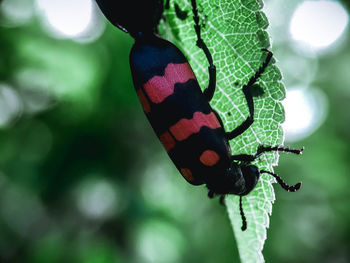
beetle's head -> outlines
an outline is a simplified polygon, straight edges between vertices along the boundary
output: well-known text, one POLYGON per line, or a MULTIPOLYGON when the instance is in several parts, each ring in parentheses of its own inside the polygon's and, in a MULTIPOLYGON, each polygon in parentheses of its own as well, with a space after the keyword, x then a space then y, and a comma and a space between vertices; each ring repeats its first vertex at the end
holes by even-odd
POLYGON ((242 196, 246 195, 254 189, 258 181, 260 176, 260 172, 257 166, 251 165, 240 165, 235 162, 233 162, 230 168, 226 170, 224 175, 220 176, 212 177, 214 179, 211 181, 207 181, 207 188, 217 195, 233 194, 242 196))
POLYGON ((292 192, 299 190, 301 186, 301 182, 294 185, 288 185, 284 182, 280 176, 269 171, 261 170, 256 166, 248 163, 244 164, 232 162, 231 167, 227 169, 225 174, 220 180, 216 180, 213 184, 207 184, 209 191, 208 195, 211 199, 216 195, 221 195, 220 200, 224 200, 223 197, 227 194, 234 194, 240 196, 239 201, 239 207, 242 220, 242 225, 241 229, 244 231, 247 227, 247 221, 243 209, 242 200, 242 196, 249 194, 256 186, 262 173, 266 173, 274 177, 281 186, 281 187, 287 191, 292 192))
POLYGON ((242 190, 243 190, 239 195, 244 196, 242 195, 246 195, 254 189, 260 177, 260 171, 258 167, 254 165, 244 165, 239 167, 241 171, 244 181, 244 185, 242 186, 242 190))

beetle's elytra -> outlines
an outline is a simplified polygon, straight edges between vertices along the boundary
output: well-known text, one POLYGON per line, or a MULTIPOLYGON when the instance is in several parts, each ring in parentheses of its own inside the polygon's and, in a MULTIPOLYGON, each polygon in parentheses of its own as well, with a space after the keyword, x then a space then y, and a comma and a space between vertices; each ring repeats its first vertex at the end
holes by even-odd
MULTIPOLYGON (((246 195, 255 188, 261 173, 271 174, 286 191, 295 191, 300 188, 301 182, 293 186, 286 185, 279 176, 268 171, 261 170, 251 163, 263 153, 273 151, 279 151, 300 154, 303 149, 292 149, 275 146, 260 146, 255 155, 241 154, 232 154, 229 141, 246 131, 254 121, 254 104, 251 89, 268 65, 272 57, 272 53, 264 49, 267 55, 265 61, 242 89, 249 109, 249 115, 240 125, 230 132, 226 132, 220 117, 209 103, 215 93, 216 81, 216 69, 210 52, 202 38, 198 12, 195 0, 191 0, 194 24, 194 32, 197 37, 197 45, 205 54, 208 61, 209 86, 202 92, 197 80, 185 56, 174 44, 155 35, 155 31, 163 11, 163 0, 140 0, 128 1, 96 0, 105 16, 116 26, 131 35, 136 40, 130 53, 130 65, 135 89, 144 111, 157 136, 175 165, 184 178, 193 185, 205 184, 209 190, 208 196, 211 198, 219 194, 222 201, 225 194, 234 194, 240 196, 240 211, 243 223, 242 230, 246 230, 246 221, 242 207, 242 196, 246 195)), ((169 8, 171 4, 168 0, 164 7, 169 8)))

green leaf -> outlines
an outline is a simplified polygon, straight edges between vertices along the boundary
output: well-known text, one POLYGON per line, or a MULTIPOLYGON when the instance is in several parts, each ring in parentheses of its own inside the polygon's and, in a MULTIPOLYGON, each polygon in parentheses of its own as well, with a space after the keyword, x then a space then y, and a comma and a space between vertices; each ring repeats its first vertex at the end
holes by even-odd
MULTIPOLYGON (((211 104, 222 117, 226 131, 230 131, 244 121, 248 115, 248 108, 241 88, 257 70, 265 59, 266 55, 261 49, 270 47, 269 37, 265 30, 269 24, 262 10, 263 2, 256 0, 197 0, 203 39, 211 51, 217 70, 217 89, 211 104)), ((283 133, 280 123, 284 121, 284 112, 281 102, 285 96, 285 90, 281 80, 281 74, 278 68, 272 62, 257 83, 263 90, 263 95, 254 97, 255 109, 255 122, 247 131, 230 142, 233 154, 254 154, 260 144, 267 145, 281 145, 283 141, 283 133)), ((266 230, 269 225, 269 216, 272 211, 272 204, 275 199, 272 184, 275 180, 266 174, 262 174, 256 189, 243 199, 243 208, 247 219, 248 227, 246 231, 242 232, 241 227, 242 222, 239 211, 239 196, 227 196, 226 201, 227 209, 238 245, 240 256, 242 262, 263 262, 262 248, 266 239, 266 230)), ((197 47, 192 10, 190 0, 170 0, 170 9, 165 11, 165 22, 160 27, 161 35, 176 44, 186 54, 203 90, 208 84, 208 63, 202 50, 197 47)), ((278 154, 270 153, 262 156, 255 163, 261 169, 266 169, 272 171, 272 166, 277 164, 278 154)))

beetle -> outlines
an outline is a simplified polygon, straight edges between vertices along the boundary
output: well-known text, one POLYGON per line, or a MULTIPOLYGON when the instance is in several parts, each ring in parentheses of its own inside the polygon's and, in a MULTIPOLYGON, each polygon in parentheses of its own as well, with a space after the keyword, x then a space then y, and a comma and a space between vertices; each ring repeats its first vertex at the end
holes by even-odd
MULTIPOLYGON (((203 92, 184 54, 172 43, 156 35, 156 29, 163 13, 163 0, 138 0, 128 1, 96 0, 103 13, 111 23, 132 36, 135 41, 130 53, 130 66, 135 89, 144 111, 154 131, 175 165, 184 178, 192 185, 200 185, 205 184, 209 190, 208 195, 211 199, 218 194, 222 203, 225 195, 232 194, 240 196, 239 202, 240 212, 242 219, 242 230, 246 229, 247 225, 242 206, 242 197, 250 193, 255 188, 261 173, 267 173, 274 177, 285 190, 293 192, 300 188, 301 182, 289 187, 277 174, 261 169, 251 163, 265 152, 279 151, 300 154, 303 149, 293 149, 277 146, 259 146, 255 155, 243 154, 232 154, 229 141, 244 133, 254 123, 254 104, 251 89, 269 64, 273 55, 270 51, 263 49, 267 55, 262 65, 242 88, 249 110, 249 116, 237 127, 231 131, 226 132, 219 114, 210 106, 210 102, 215 92, 216 84, 216 70, 211 53, 202 38, 198 10, 195 0, 191 0, 194 23, 194 30, 197 37, 196 45, 203 50, 208 62, 209 85, 203 92)), ((169 7, 168 1, 165 8, 169 7)))

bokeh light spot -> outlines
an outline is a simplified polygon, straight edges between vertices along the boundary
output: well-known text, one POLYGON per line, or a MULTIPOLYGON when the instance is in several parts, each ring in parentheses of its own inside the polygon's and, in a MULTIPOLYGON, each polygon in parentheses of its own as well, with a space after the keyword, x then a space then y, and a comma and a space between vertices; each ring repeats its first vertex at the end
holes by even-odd
POLYGON ((348 23, 348 15, 347 13, 341 4, 335 1, 305 1, 296 9, 291 20, 290 31, 293 38, 308 45, 313 48, 318 49, 326 47, 330 45, 338 39, 343 33, 348 23))
POLYGON ((9 125, 14 120, 20 116, 22 112, 22 103, 19 97, 17 92, 9 86, 5 84, 0 84, 0 127, 4 127, 9 125))
POLYGON ((181 254, 182 254, 184 241, 182 237, 180 232, 173 226, 164 221, 156 220, 151 220, 146 223, 142 225, 137 237, 136 246, 138 251, 138 255, 140 258, 139 262, 150 263, 161 263, 165 262, 172 263, 180 262, 181 254))
POLYGON ((116 188, 109 182, 103 179, 89 179, 81 184, 77 192, 77 198, 76 202, 79 209, 86 217, 93 219, 101 219, 108 218, 114 214, 118 208, 119 203, 119 196, 116 188))
POLYGON ((290 90, 287 90, 287 94, 286 98, 283 102, 285 110, 285 121, 282 125, 285 131, 286 141, 295 141, 300 140, 308 136, 312 133, 319 128, 319 127, 323 122, 326 116, 328 106, 327 99, 326 95, 321 91, 319 89, 313 88, 306 89, 301 87, 296 87, 290 90))
POLYGON ((0 0, 0 9, 1 15, 3 15, 2 19, 1 24, 7 26, 18 26, 28 22, 33 16, 34 12, 33 8, 32 7, 32 0, 4 0, 1 2, 0 0))
POLYGON ((75 1, 67 0, 37 0, 38 7, 42 10, 51 28, 66 37, 71 37, 76 36, 83 33, 88 27, 91 21, 92 15, 92 0, 73 0, 75 1))

